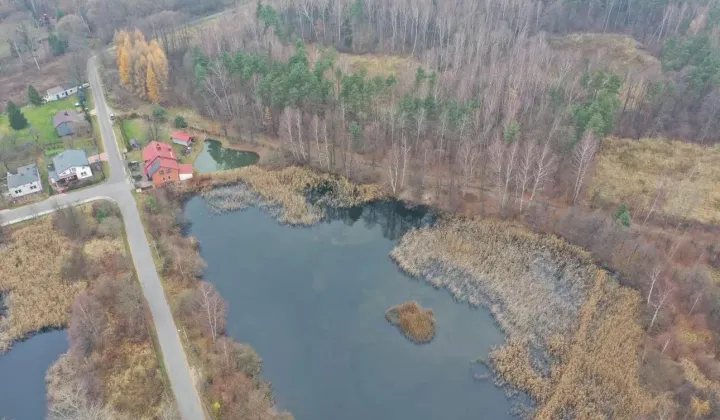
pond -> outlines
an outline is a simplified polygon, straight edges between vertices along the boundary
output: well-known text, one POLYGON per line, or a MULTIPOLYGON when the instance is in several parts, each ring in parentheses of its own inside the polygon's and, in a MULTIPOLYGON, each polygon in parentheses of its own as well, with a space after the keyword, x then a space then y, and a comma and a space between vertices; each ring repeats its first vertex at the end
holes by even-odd
POLYGON ((0 410, 0 418, 38 420, 45 418, 46 410, 46 391, 45 376, 48 369, 68 347, 66 331, 51 331, 44 333, 38 334, 23 342, 15 343, 9 352, 0 355, 0 410))
POLYGON ((388 255, 398 239, 409 227, 426 222, 432 217, 421 210, 410 211, 395 203, 384 203, 348 210, 334 211, 326 221, 308 228, 298 228, 280 225, 268 214, 256 208, 217 215, 211 212, 202 198, 196 197, 187 202, 185 210, 191 224, 189 233, 201 241, 201 253, 208 265, 204 279, 214 283, 229 306, 228 333, 237 340, 252 345, 263 359, 263 377, 272 383, 278 408, 289 411, 299 420, 365 420, 369 419, 420 420, 509 419, 511 406, 502 389, 495 387, 491 380, 477 380, 473 374, 487 372, 471 361, 487 356, 491 346, 503 344, 504 338, 488 311, 454 301, 449 294, 403 274, 388 255), (435 313, 437 334, 429 344, 414 345, 384 319, 384 313, 390 307, 412 299, 435 313))
POLYGON ((208 139, 203 143, 203 149, 194 162, 194 167, 198 173, 208 173, 247 166, 251 165, 257 162, 260 156, 253 152, 230 149, 222 147, 222 143, 216 140, 208 139))

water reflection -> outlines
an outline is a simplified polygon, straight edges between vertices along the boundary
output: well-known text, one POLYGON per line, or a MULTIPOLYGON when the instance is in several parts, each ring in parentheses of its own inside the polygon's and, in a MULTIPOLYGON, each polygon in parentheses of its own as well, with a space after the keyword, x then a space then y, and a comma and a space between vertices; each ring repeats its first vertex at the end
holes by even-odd
POLYGON ((202 256, 209 263, 204 278, 214 283, 229 305, 228 331, 231 336, 256 348, 264 361, 264 377, 271 382, 280 408, 290 410, 297 420, 364 420, 368 419, 421 420, 510 419, 510 404, 502 391, 486 380, 477 381, 473 360, 486 356, 491 346, 505 341, 487 310, 456 303, 447 292, 433 288, 400 272, 388 255, 399 237, 410 228, 434 222, 436 215, 426 207, 407 209, 397 202, 385 202, 349 209, 328 209, 326 221, 306 229, 280 225, 269 215, 256 208, 213 216, 201 198, 195 197, 186 204, 186 213, 191 224, 189 233, 200 239, 202 256), (417 347, 383 319, 388 307, 414 299, 435 313, 438 334, 431 343, 417 347))
POLYGON ((207 173, 236 168, 251 165, 257 162, 260 156, 253 152, 223 148, 220 141, 209 139, 203 143, 203 149, 194 162, 194 166, 198 173, 207 173))
POLYGON ((46 393, 45 376, 48 369, 68 347, 65 331, 52 331, 36 335, 25 341, 14 344, 10 351, 0 356, 0 419, 18 419, 39 420, 45 418, 46 406, 46 393))

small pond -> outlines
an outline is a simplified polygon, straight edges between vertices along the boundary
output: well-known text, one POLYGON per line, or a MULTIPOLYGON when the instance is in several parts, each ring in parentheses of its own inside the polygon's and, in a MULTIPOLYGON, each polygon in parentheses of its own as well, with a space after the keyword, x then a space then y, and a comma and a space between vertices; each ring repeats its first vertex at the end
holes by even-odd
POLYGON ((297 420, 365 420, 369 419, 418 420, 510 419, 511 404, 502 390, 494 386, 491 380, 478 380, 472 375, 486 371, 470 361, 486 357, 492 345, 503 344, 504 338, 488 311, 455 302, 449 294, 403 274, 388 256, 397 239, 409 228, 432 218, 422 210, 410 211, 395 203, 384 203, 348 210, 334 211, 326 221, 309 228, 282 226, 266 213, 256 208, 218 215, 212 213, 203 198, 195 197, 188 202, 185 209, 191 225, 189 233, 201 241, 201 253, 208 265, 204 278, 215 284, 229 306, 228 332, 232 337, 255 347, 264 362, 264 378, 271 382, 279 408, 290 411, 297 420), (384 313, 389 307, 412 299, 435 312, 437 333, 433 341, 424 345, 414 345, 384 319, 384 313))
POLYGON ((66 331, 51 331, 44 333, 38 334, 23 342, 15 343, 9 352, 0 355, 0 410, 0 419, 35 420, 45 419, 46 409, 46 392, 45 377, 48 369, 68 348, 66 331))
POLYGON ((247 166, 256 163, 260 157, 254 152, 230 149, 222 147, 222 143, 216 140, 209 139, 204 142, 202 151, 197 157, 194 162, 194 167, 198 173, 208 173, 247 166))

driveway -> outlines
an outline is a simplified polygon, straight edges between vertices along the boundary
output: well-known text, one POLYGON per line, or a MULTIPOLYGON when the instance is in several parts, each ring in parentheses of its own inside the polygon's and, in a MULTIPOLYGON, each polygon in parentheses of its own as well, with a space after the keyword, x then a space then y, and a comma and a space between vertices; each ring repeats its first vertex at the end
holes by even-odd
POLYGON ((88 61, 87 73, 94 95, 97 117, 107 160, 110 166, 110 175, 105 183, 70 193, 57 195, 39 203, 0 212, 0 226, 9 225, 50 213, 63 206, 74 205, 107 198, 117 203, 123 217, 130 250, 143 293, 150 309, 165 367, 181 417, 185 420, 200 420, 205 418, 201 401, 192 379, 186 356, 159 277, 155 265, 136 203, 131 193, 132 186, 126 172, 125 165, 114 133, 96 64, 96 57, 91 57, 88 61))

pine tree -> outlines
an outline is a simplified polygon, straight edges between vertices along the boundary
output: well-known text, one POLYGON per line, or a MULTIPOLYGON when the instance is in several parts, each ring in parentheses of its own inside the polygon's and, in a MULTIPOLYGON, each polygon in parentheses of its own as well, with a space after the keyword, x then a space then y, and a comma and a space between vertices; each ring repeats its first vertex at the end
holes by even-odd
POLYGON ((9 122, 11 127, 15 130, 20 130, 26 128, 28 124, 27 120, 20 109, 11 101, 8 101, 6 110, 9 122))
POLYGON ((39 106, 43 104, 43 100, 42 98, 37 91, 32 85, 28 85, 28 99, 31 104, 37 106, 39 106))

